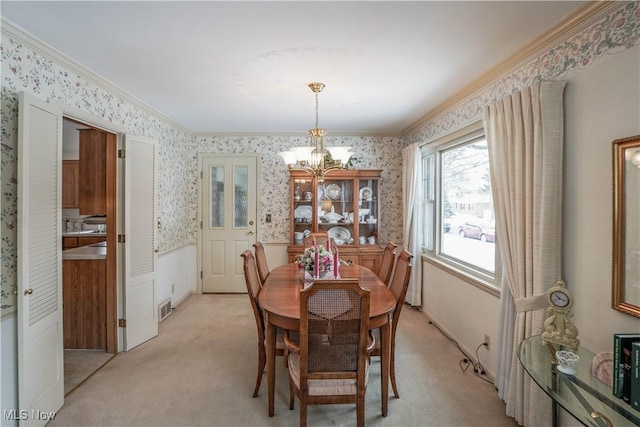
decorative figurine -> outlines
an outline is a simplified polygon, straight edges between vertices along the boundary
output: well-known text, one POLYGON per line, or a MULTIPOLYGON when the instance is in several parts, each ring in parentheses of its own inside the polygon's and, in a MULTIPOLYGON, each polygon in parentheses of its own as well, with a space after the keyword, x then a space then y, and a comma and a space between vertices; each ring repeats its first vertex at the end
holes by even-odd
POLYGON ((549 345, 556 344, 570 347, 572 350, 577 351, 580 344, 577 327, 572 323, 570 319, 573 315, 571 309, 573 303, 572 298, 563 280, 558 280, 555 285, 547 291, 547 297, 550 304, 548 310, 549 316, 544 322, 544 330, 541 335, 542 344, 549 345))

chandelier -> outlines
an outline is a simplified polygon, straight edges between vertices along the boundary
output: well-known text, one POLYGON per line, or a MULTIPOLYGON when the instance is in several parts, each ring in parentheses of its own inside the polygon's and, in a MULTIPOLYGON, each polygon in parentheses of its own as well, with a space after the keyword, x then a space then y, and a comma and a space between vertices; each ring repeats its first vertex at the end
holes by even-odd
POLYGON ((315 82, 308 85, 311 90, 315 93, 315 128, 308 130, 307 134, 310 139, 311 146, 303 146, 293 147, 289 150, 278 153, 283 159, 290 169, 296 169, 306 171, 316 178, 322 179, 329 170, 336 169, 344 169, 347 163, 353 154, 349 151, 352 147, 325 147, 324 142, 325 130, 318 127, 318 95, 324 88, 326 84, 315 82), (330 161, 325 157, 330 154, 330 161))

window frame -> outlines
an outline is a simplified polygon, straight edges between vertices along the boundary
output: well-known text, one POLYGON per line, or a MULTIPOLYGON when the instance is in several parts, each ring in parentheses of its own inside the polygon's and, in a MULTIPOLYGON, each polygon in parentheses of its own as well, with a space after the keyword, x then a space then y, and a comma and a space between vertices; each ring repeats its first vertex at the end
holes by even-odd
POLYGON ((421 180, 424 186, 420 195, 420 216, 423 223, 423 237, 421 242, 423 259, 432 264, 477 287, 499 297, 502 274, 502 264, 499 253, 499 236, 496 235, 495 244, 495 264, 493 273, 449 255, 442 253, 442 247, 444 219, 444 210, 442 184, 442 156, 444 152, 451 150, 458 146, 468 144, 486 136, 481 120, 448 135, 421 146, 421 180), (425 177, 424 164, 428 157, 434 166, 433 176, 425 177), (427 203, 433 204, 433 217, 430 224, 425 220, 429 215, 426 209, 427 203), (427 184, 433 184, 433 198, 429 200, 425 197, 430 190, 427 184), (431 243, 431 247, 426 247, 424 242, 431 243), (431 233, 429 237, 426 233, 431 233))

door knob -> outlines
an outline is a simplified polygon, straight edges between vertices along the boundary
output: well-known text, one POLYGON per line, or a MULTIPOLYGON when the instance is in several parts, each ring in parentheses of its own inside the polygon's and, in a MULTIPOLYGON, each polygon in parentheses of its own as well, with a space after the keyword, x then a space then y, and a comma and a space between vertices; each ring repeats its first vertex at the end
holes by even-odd
POLYGON ((26 290, 24 293, 25 295, 29 295, 33 294, 33 289, 29 288, 31 289, 26 290))
POLYGON ((247 233, 250 235, 254 235, 256 233, 252 230, 251 230, 247 233))

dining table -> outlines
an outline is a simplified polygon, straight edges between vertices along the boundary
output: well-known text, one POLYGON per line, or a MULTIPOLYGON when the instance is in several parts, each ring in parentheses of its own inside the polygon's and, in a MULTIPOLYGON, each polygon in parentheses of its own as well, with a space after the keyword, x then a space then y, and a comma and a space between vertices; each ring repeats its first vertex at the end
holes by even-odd
MULTIPOLYGON (((277 328, 293 331, 300 331, 300 292, 305 286, 297 264, 292 263, 276 267, 268 275, 258 296, 259 304, 265 315, 266 335, 267 371, 268 395, 268 416, 274 416, 276 337, 277 328)), ((339 267, 339 278, 358 279, 360 287, 370 290, 370 304, 369 329, 380 328, 381 370, 381 410, 383 417, 388 415, 388 390, 390 363, 391 335, 391 315, 395 307, 395 298, 387 286, 369 269, 363 266, 353 264, 339 267)))

